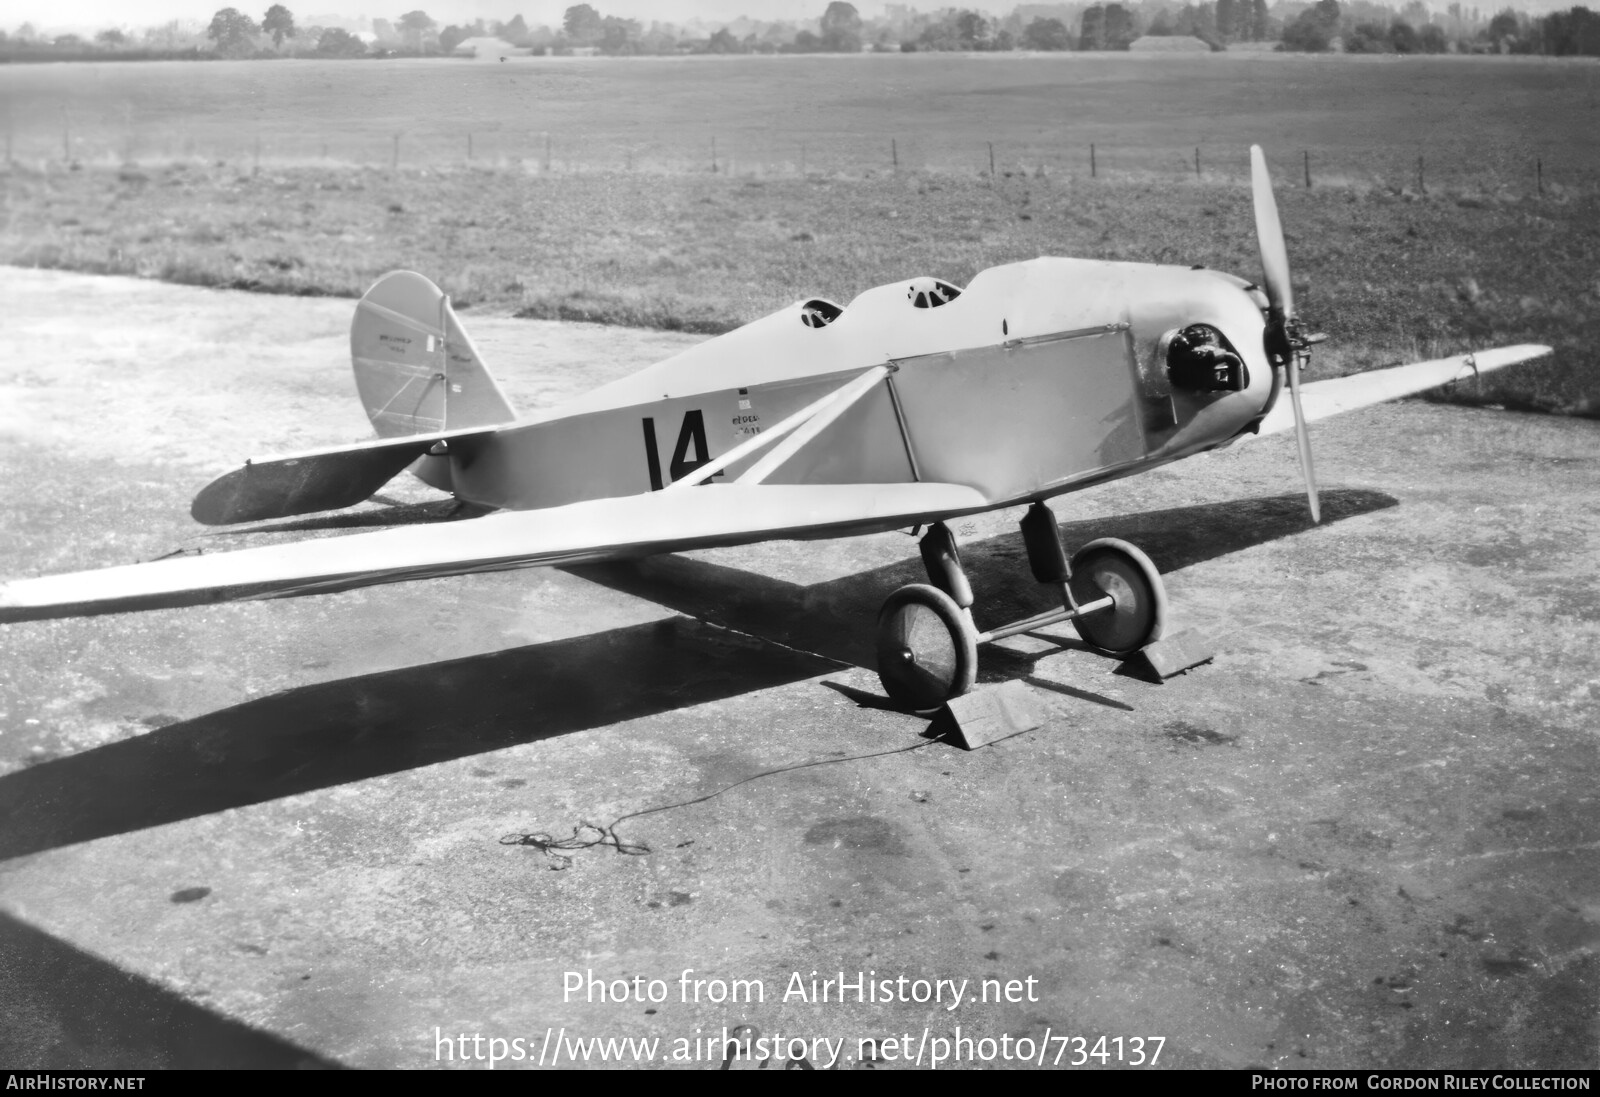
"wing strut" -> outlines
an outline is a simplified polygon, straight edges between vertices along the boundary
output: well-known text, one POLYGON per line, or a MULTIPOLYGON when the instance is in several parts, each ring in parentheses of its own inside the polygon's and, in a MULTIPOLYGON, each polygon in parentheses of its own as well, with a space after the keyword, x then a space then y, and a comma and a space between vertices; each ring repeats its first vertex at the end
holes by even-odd
POLYGON ((734 483, 758 485, 813 438, 868 393, 876 383, 898 368, 892 362, 872 368, 789 416, 773 427, 747 440, 726 453, 666 487, 668 492, 702 484, 718 472, 789 435, 793 435, 745 472, 734 483))

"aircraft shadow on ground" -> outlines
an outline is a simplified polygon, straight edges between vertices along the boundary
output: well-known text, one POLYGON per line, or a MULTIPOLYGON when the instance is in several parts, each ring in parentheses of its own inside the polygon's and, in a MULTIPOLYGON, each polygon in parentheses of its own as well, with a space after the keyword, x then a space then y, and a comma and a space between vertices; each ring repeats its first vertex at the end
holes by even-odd
MULTIPOLYGON (((869 668, 875 667, 875 622, 884 597, 902 584, 928 582, 909 538, 907 560, 816 585, 803 586, 684 556, 663 556, 565 569, 590 581, 664 605, 687 615, 842 662, 869 668)), ((1068 551, 1099 537, 1115 537, 1132 542, 1147 553, 1162 574, 1312 529, 1304 494, 1285 495, 1166 509, 1059 525, 1068 551)), ((1060 605, 1058 593, 1033 581, 1019 532, 961 544, 963 563, 975 592, 974 618, 979 629, 994 627, 1060 605)), ((1324 525, 1397 505, 1395 497, 1372 490, 1336 489, 1320 495, 1324 525)))
POLYGON ((478 656, 300 687, 0 776, 0 860, 16 856, 593 728, 810 678, 836 668, 831 661, 679 617, 478 656))
POLYGON ((164 987, 118 969, 115 965, 0 912, 0 998, 7 1006, 0 1014, 0 1061, 15 1069, 91 1069, 114 1065, 120 1069, 284 1069, 331 1068, 339 1065, 274 1036, 219 1015, 164 987))
MULTIPOLYGON (((569 569, 581 576, 677 610, 687 616, 461 659, 300 687, 0 776, 0 860, 750 693, 823 674, 843 663, 872 667, 875 617, 883 596, 905 582, 926 581, 914 555, 898 564, 805 587, 698 560, 671 556, 569 569)), ((1164 573, 1308 529, 1303 496, 1287 495, 1158 511, 1062 526, 1069 546, 1103 536, 1122 537, 1142 546, 1164 573)), ((964 560, 980 598, 978 625, 1019 617, 1054 604, 1051 591, 1032 582, 1019 536, 1006 536, 964 544, 964 560)), ((1395 506, 1394 498, 1378 492, 1345 490, 1323 494, 1325 522, 1395 506)))

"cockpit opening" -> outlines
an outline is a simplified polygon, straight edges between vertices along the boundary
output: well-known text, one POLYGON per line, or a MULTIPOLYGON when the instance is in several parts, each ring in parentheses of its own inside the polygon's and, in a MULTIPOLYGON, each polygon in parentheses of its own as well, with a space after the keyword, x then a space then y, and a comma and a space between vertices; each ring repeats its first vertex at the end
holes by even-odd
POLYGON ((908 298, 916 308, 935 308, 948 303, 959 297, 962 291, 959 287, 933 277, 922 277, 912 281, 908 288, 908 298))
POLYGON ((836 320, 845 311, 842 307, 824 299, 811 299, 801 305, 800 320, 807 327, 822 328, 836 320))
POLYGON ((1170 333, 1163 340, 1167 373, 1174 387, 1195 392, 1240 392, 1249 386, 1249 373, 1241 357, 1218 329, 1206 324, 1193 324, 1170 333))

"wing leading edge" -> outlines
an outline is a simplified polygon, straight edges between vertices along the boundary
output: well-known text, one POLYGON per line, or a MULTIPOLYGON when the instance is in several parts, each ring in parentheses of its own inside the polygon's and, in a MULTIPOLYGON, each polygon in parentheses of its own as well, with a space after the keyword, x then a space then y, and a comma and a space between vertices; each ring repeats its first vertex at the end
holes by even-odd
POLYGON ((991 502, 973 488, 943 483, 905 483, 874 485, 746 485, 734 483, 693 490, 591 500, 543 510, 499 513, 467 522, 405 528, 8 582, 0 586, 0 623, 325 593, 372 585, 459 574, 595 561, 792 537, 819 538, 882 531, 989 508, 991 502))
MULTIPOLYGON (((1361 373, 1307 384, 1302 387, 1302 404, 1306 420, 1312 422, 1409 395, 1551 354, 1551 348, 1543 345, 1524 344, 1361 373)), ((1260 423, 1259 434, 1263 436, 1294 429, 1293 411, 1286 400, 1281 400, 1260 423)))

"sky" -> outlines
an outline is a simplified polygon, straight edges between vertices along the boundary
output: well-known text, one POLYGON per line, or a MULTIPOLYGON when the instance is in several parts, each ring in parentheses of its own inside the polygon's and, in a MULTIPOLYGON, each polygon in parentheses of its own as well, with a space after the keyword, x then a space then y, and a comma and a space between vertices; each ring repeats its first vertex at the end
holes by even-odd
MULTIPOLYGON (((94 30, 115 26, 138 29, 175 19, 208 22, 217 9, 231 5, 258 19, 273 0, 5 0, 0 6, 0 28, 9 29, 30 21, 40 30, 71 31, 94 30)), ((441 24, 477 19, 506 20, 519 13, 531 24, 558 25, 566 8, 576 0, 312 0, 282 0, 301 23, 309 16, 327 14, 395 18, 400 14, 420 7, 441 24)), ((603 14, 639 19, 682 22, 697 18, 713 21, 732 19, 742 15, 765 19, 816 19, 827 6, 827 0, 587 0, 603 14)), ((853 0, 863 15, 881 14, 883 2, 853 0)), ((953 0, 901 0, 919 9, 947 6, 953 0)))

